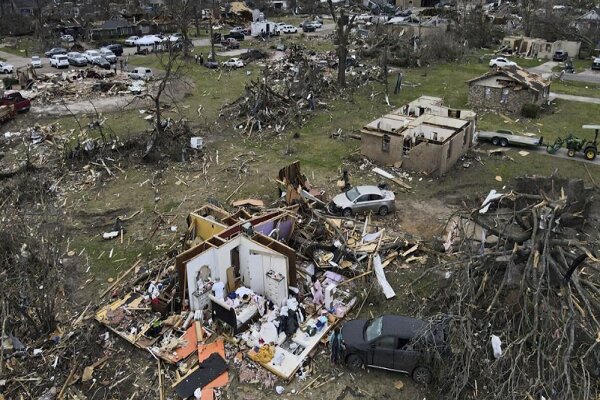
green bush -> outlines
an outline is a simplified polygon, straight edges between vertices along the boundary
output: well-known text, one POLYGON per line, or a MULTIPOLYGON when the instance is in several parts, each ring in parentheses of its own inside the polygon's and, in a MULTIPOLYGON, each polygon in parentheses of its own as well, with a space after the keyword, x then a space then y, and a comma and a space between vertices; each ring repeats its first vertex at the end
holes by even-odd
POLYGON ((524 104, 521 110, 521 112, 522 116, 527 118, 534 119, 538 118, 538 116, 540 112, 540 106, 536 104, 524 104))

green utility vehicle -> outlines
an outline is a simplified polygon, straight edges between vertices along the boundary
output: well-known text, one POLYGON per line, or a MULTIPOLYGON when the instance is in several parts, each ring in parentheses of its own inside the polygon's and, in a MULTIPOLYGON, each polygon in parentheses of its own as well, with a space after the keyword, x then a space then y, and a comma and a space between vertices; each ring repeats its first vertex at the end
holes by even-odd
POLYGON ((562 146, 566 147, 568 157, 574 157, 576 153, 581 151, 586 159, 590 161, 594 160, 596 158, 598 151, 598 137, 600 130, 600 125, 583 125, 582 129, 591 129, 595 130, 595 136, 593 141, 578 137, 570 133, 566 138, 557 138, 553 144, 547 146, 547 152, 554 155, 562 146))

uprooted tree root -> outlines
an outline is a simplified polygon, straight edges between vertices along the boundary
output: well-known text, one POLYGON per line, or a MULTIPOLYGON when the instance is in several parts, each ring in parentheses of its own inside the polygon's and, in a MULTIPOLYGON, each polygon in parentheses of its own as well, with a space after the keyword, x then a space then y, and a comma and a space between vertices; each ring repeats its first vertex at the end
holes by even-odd
POLYGON ((442 359, 437 372, 446 396, 455 399, 596 399, 600 389, 600 324, 597 318, 600 314, 600 280, 598 276, 600 235, 597 219, 600 212, 599 194, 584 190, 581 182, 568 182, 552 177, 547 180, 522 180, 520 187, 532 189, 527 192, 505 194, 497 202, 497 208, 484 214, 476 210, 466 214, 467 224, 458 224, 454 230, 455 263, 448 263, 444 272, 448 282, 432 295, 422 311, 426 314, 440 311, 439 304, 443 304, 450 317, 449 335, 453 356, 442 359), (497 237, 496 244, 489 246, 473 240, 472 221, 476 221, 497 237), (496 358, 490 341, 491 335, 497 335, 502 340, 502 355, 496 358))

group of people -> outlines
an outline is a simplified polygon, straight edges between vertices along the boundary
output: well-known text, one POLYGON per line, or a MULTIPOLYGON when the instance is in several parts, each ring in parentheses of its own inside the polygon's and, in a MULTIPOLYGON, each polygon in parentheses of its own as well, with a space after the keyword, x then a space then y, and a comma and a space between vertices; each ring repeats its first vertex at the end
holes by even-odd
POLYGON ((203 53, 198 54, 200 55, 194 55, 194 60, 196 64, 203 65, 204 63, 204 58, 203 53))

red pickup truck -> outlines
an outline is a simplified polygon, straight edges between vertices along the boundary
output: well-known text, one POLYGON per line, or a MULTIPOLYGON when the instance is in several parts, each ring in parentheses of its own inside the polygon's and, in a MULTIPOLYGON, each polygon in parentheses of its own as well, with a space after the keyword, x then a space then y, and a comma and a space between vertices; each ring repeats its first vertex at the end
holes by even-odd
POLYGON ((13 105, 14 111, 19 112, 24 112, 29 110, 32 102, 28 99, 23 97, 20 92, 16 91, 12 92, 5 92, 0 99, 0 105, 13 105))

